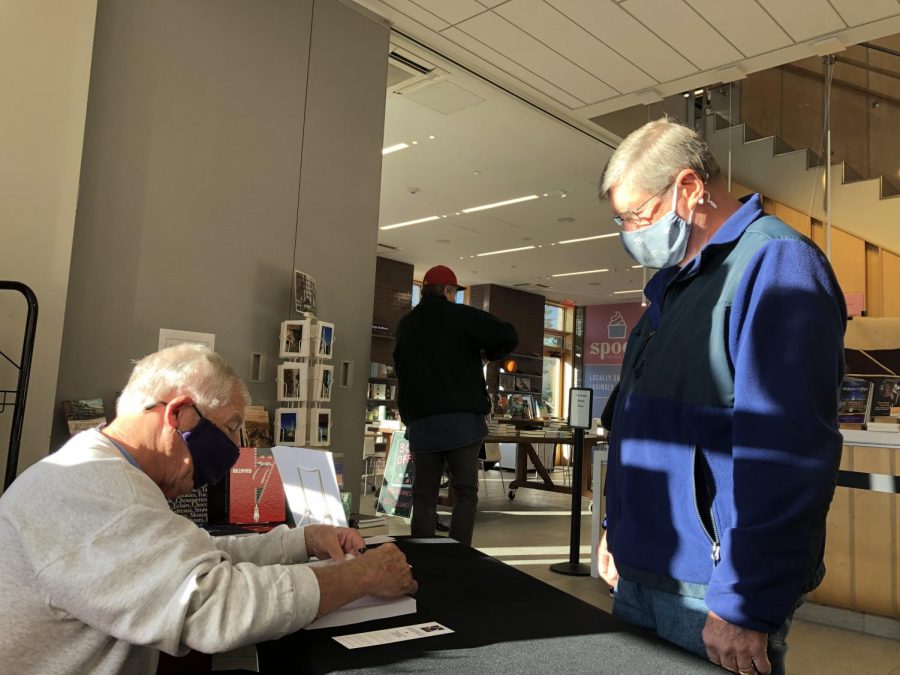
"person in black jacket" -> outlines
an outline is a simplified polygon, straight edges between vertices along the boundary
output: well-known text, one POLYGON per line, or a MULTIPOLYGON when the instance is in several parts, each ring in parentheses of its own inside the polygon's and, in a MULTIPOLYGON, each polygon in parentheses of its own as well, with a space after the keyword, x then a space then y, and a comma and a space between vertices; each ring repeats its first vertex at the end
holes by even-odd
POLYGON ((502 359, 518 345, 518 335, 513 325, 477 308, 455 303, 455 294, 461 289, 452 270, 440 265, 430 269, 424 277, 421 302, 398 323, 394 359, 398 381, 398 407, 414 457, 415 471, 411 533, 413 537, 433 537, 435 532, 436 508, 441 478, 446 464, 450 471, 454 500, 449 537, 467 545, 471 544, 476 511, 478 484, 478 455, 487 430, 485 419, 491 408, 483 373, 484 362, 502 359))

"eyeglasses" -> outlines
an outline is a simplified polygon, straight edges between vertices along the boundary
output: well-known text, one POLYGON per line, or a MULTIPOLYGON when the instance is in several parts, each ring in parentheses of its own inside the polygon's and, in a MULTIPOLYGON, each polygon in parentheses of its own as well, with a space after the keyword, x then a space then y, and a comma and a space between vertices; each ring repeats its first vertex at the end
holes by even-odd
POLYGON ((672 184, 671 182, 652 195, 644 202, 639 206, 634 209, 625 211, 624 213, 614 215, 613 219, 617 226, 623 227, 627 224, 638 221, 642 218, 640 214, 650 202, 657 198, 670 188, 672 184))
MULTIPOLYGON (((227 433, 228 435, 233 437, 239 434, 242 425, 239 423, 233 427, 220 423, 213 419, 209 418, 211 422, 227 433)), ((147 405, 143 408, 146 412, 160 405, 168 405, 168 402, 164 401, 160 401, 147 405)), ((202 420, 205 416, 197 409, 195 405, 191 404, 191 406, 202 420)))

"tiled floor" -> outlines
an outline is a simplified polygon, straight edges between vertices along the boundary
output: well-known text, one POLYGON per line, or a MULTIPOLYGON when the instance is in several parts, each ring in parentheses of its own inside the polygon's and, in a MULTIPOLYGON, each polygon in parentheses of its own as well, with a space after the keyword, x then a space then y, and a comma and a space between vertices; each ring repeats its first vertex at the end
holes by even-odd
MULTIPOLYGON (((490 471, 486 491, 482 482, 478 517, 473 546, 587 602, 609 611, 612 603, 603 584, 594 578, 565 576, 549 571, 549 563, 568 560, 570 524, 569 514, 570 496, 526 489, 519 490, 514 500, 508 500, 495 471, 490 471)), ((900 642, 797 620, 788 639, 790 650, 788 669, 790 675, 825 675, 836 674, 869 675, 900 675, 900 642)), ((582 519, 581 560, 590 563, 590 514, 585 508, 582 519)), ((398 519, 390 519, 391 534, 408 534, 408 526, 398 519)))

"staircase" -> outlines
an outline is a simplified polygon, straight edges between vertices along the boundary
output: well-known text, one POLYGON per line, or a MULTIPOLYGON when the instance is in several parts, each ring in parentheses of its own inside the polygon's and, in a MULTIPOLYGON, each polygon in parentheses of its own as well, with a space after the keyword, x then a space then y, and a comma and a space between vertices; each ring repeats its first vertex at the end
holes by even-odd
MULTIPOLYGON (((706 120, 706 138, 723 171, 727 173, 729 148, 731 152, 732 181, 740 184, 824 222, 824 169, 815 153, 807 149, 795 150, 775 136, 763 137, 744 124, 731 126, 721 115, 707 115, 706 120)), ((900 252, 900 189, 884 177, 864 179, 843 161, 832 166, 831 219, 833 225, 872 243, 895 252, 900 252)))

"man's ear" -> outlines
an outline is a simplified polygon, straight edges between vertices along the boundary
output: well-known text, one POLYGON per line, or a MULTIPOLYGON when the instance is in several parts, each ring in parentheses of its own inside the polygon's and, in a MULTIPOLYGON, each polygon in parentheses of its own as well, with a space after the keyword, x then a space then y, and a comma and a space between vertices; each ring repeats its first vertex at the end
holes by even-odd
POLYGON ((164 418, 166 425, 178 429, 182 411, 193 406, 193 401, 191 397, 185 394, 176 396, 170 399, 165 409, 164 418))

